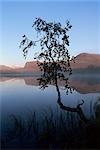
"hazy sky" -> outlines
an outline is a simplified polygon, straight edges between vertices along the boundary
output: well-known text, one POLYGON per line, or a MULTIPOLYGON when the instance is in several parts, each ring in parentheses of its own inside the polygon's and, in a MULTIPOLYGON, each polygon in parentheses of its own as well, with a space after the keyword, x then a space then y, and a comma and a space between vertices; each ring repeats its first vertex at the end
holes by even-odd
POLYGON ((87 1, 63 1, 58 0, 54 1, 45 1, 34 1, 22 0, 20 1, 16 0, 14 1, 0 0, 0 42, 1 40, 0 47, 0 64, 9 65, 14 66, 12 65, 22 66, 27 61, 31 61, 33 58, 33 50, 29 52, 28 58, 25 61, 22 54, 22 52, 19 48, 20 41, 22 40, 22 35, 25 34, 31 38, 33 37, 33 33, 32 24, 34 20, 36 17, 40 17, 48 21, 52 21, 64 23, 67 19, 69 20, 73 27, 70 31, 70 47, 69 47, 71 55, 76 55, 82 52, 95 53, 99 53, 100 55, 100 43, 99 45, 100 37, 100 16, 99 18, 100 12, 100 5, 99 1, 91 1, 93 0, 87 1))

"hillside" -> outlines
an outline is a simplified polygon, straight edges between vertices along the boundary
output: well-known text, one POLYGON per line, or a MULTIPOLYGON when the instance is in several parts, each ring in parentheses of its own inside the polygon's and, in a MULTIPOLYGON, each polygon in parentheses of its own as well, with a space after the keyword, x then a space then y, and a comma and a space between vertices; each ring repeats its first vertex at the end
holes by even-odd
MULTIPOLYGON (((94 68, 92 67, 96 68, 100 67, 100 55, 98 54, 94 54, 82 53, 78 55, 75 57, 75 64, 74 61, 71 61, 71 65, 72 69, 79 69, 94 68)), ((25 70, 32 71, 39 71, 39 68, 36 61, 32 61, 34 62, 27 62, 24 67, 25 70)))
POLYGON ((0 71, 5 70, 3 71, 7 71, 12 70, 12 68, 4 65, 0 65, 0 71))
POLYGON ((75 57, 75 63, 73 62, 71 62, 72 68, 75 69, 85 69, 90 67, 94 67, 92 66, 96 67, 100 67, 100 54, 94 54, 82 53, 78 55, 75 57))
POLYGON ((37 64, 37 61, 33 61, 31 62, 27 62, 24 67, 24 70, 29 71, 33 71, 31 72, 35 71, 39 71, 39 68, 37 64))
MULTIPOLYGON (((84 72, 84 71, 88 73, 88 72, 92 73, 90 72, 100 72, 100 54, 94 54, 82 53, 76 56, 74 61, 71 61, 71 66, 75 73, 76 72, 84 72)), ((29 62, 26 62, 25 66, 21 68, 20 67, 18 68, 14 68, 16 69, 7 66, 1 65, 0 68, 0 73, 3 74, 1 73, 5 74, 7 73, 11 74, 9 73, 18 74, 29 74, 33 73, 38 72, 40 71, 38 65, 37 66, 37 61, 33 61, 29 62)))

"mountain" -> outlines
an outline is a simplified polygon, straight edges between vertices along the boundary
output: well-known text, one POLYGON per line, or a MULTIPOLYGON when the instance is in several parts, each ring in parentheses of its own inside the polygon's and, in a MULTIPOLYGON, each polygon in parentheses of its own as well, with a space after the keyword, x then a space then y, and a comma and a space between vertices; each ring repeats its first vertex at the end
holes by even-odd
POLYGON ((100 54, 94 54, 82 53, 78 55, 75 57, 75 63, 73 62, 71 62, 71 65, 73 69, 83 69, 95 67, 100 67, 100 54))
POLYGON ((12 70, 12 68, 4 65, 0 65, 0 71, 3 71, 1 70, 6 71, 12 70))
MULTIPOLYGON (((75 57, 74 56, 74 60, 75 61, 71 60, 71 66, 73 70, 73 72, 79 72, 84 73, 84 71, 88 73, 88 72, 92 73, 91 72, 93 73, 98 72, 100 73, 100 54, 94 54, 82 53, 80 54, 75 57)), ((31 75, 33 73, 40 72, 39 68, 37 64, 37 61, 32 61, 30 62, 26 62, 25 66, 21 68, 20 67, 18 68, 12 68, 7 66, 1 65, 0 68, 0 73, 3 74, 1 73, 5 74, 9 73, 18 74, 23 74, 23 73, 27 75, 28 74, 29 76, 29 74, 31 75)))
POLYGON ((30 62, 26 62, 25 66, 23 67, 12 68, 7 66, 1 65, 0 68, 0 76, 5 77, 9 77, 7 76, 11 77, 26 76, 36 76, 40 75, 40 71, 38 65, 37 66, 37 61, 34 61, 30 62))
MULTIPOLYGON (((71 61, 71 65, 72 69, 87 69, 85 68, 89 69, 90 67, 90 69, 94 67, 95 68, 96 68, 100 67, 100 55, 98 54, 94 54, 82 53, 80 54, 75 57, 73 58, 75 58, 74 61, 71 61)), ((30 71, 39 71, 39 68, 36 61, 31 61, 33 62, 27 62, 24 67, 25 70, 30 71)))
POLYGON ((24 70, 29 71, 35 72, 36 71, 40 71, 38 65, 37 66, 37 61, 33 61, 31 62, 27 62, 24 67, 24 70))

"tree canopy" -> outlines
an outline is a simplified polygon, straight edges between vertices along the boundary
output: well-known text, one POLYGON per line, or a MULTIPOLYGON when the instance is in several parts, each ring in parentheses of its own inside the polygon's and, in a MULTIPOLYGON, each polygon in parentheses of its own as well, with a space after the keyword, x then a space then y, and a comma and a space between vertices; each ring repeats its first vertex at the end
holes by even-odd
POLYGON ((69 44, 69 38, 68 31, 73 27, 71 26, 69 21, 66 21, 65 25, 63 27, 62 25, 59 21, 58 23, 52 22, 47 22, 44 20, 40 18, 36 18, 32 26, 38 34, 37 40, 32 40, 28 39, 26 35, 23 35, 23 39, 20 44, 21 49, 22 47, 24 57, 26 58, 29 48, 36 46, 38 42, 40 46, 40 49, 38 53, 35 57, 34 59, 36 59, 41 71, 43 72, 43 73, 40 79, 40 85, 41 83, 43 88, 45 88, 48 83, 49 85, 52 81, 56 86, 58 78, 61 80, 65 80, 66 82, 65 88, 66 86, 68 89, 68 83, 67 85, 68 80, 68 76, 72 74, 72 71, 70 63, 70 59, 71 59, 68 48, 69 44))
POLYGON ((43 73, 39 79, 41 87, 42 88, 49 86, 47 85, 53 83, 56 87, 57 92, 58 94, 58 98, 57 103, 59 104, 60 108, 67 111, 74 112, 78 113, 81 119, 85 122, 87 122, 87 119, 84 114, 80 106, 84 104, 84 100, 82 100, 82 102, 75 107, 69 107, 64 105, 61 100, 61 95, 58 84, 58 80, 64 81, 65 85, 66 92, 68 95, 68 91, 72 92, 73 89, 69 86, 68 81, 69 77, 72 73, 71 64, 70 65, 71 59, 68 48, 69 44, 69 39, 68 32, 71 28, 72 26, 69 21, 67 21, 64 27, 59 23, 47 22, 43 20, 40 18, 36 18, 32 26, 39 35, 37 40, 30 40, 24 35, 21 43, 20 46, 22 48, 25 59, 26 58, 29 48, 36 46, 37 43, 41 44, 40 45, 40 50, 36 57, 34 58, 38 60, 37 62, 42 72, 43 73))

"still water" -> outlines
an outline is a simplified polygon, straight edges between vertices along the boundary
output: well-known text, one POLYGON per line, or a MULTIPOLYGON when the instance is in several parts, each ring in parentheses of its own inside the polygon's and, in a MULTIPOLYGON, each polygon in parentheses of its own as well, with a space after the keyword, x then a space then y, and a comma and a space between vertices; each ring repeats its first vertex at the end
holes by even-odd
MULTIPOLYGON (((61 108, 60 108, 58 102, 57 104, 57 99, 58 97, 56 89, 54 85, 48 85, 48 86, 45 90, 41 89, 39 85, 36 77, 12 78, 3 77, 1 78, 0 79, 0 96, 1 116, 1 132, 2 137, 4 137, 12 126, 11 124, 12 124, 10 119, 8 119, 12 116, 10 115, 19 116, 24 119, 27 120, 32 112, 37 112, 38 116, 38 119, 41 120, 41 115, 45 114, 43 113, 48 113, 49 109, 53 111, 55 116, 59 113, 61 108)), ((67 96, 65 89, 64 91, 63 84, 59 82, 59 87, 61 95, 61 100, 64 106, 71 107, 75 107, 84 100, 84 104, 81 107, 82 111, 87 119, 90 120, 94 119, 98 116, 97 112, 99 113, 99 118, 100 116, 100 112, 98 112, 100 110, 98 106, 100 106, 100 99, 99 101, 100 93, 100 78, 97 74, 96 76, 77 76, 79 77, 75 76, 71 79, 70 84, 70 86, 74 89, 72 93, 69 92, 67 96)), ((66 110, 61 110, 64 111, 66 110)))

